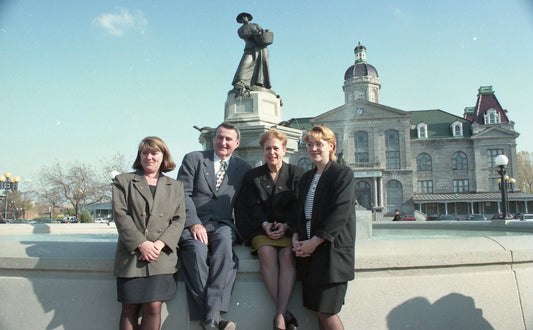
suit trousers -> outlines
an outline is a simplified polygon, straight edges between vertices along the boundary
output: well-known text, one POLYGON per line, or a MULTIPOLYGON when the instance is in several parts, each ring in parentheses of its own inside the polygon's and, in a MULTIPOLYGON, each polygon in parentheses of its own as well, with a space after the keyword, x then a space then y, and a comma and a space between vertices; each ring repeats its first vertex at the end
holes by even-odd
POLYGON ((187 291, 190 320, 202 320, 213 315, 228 311, 231 294, 238 270, 238 258, 233 249, 233 244, 236 239, 236 233, 227 225, 213 221, 204 222, 208 236, 208 246, 193 237, 189 229, 185 229, 181 237, 179 245, 179 258, 181 262, 181 272, 187 291))

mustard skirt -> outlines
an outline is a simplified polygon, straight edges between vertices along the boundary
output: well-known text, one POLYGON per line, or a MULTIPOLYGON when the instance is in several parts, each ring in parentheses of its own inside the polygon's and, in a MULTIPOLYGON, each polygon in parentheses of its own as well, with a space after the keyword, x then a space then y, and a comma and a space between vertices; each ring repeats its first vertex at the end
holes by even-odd
POLYGON ((292 247, 292 240, 290 237, 284 236, 283 238, 276 240, 274 240, 270 238, 266 235, 256 235, 251 241, 252 249, 250 253, 252 254, 256 254, 258 249, 263 246, 286 247, 292 247))

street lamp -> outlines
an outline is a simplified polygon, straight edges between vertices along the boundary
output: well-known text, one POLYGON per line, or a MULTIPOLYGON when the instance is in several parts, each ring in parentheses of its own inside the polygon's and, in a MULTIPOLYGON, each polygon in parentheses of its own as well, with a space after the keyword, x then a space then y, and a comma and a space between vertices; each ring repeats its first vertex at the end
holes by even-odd
POLYGON ((5 194, 5 210, 4 219, 7 220, 8 200, 8 192, 11 191, 17 191, 18 189, 18 182, 20 181, 20 177, 16 176, 12 177, 11 173, 9 172, 5 172, 4 175, 0 175, 0 190, 4 188, 5 194))
POLYGON ((495 159, 495 163, 499 169, 497 171, 500 176, 499 183, 501 194, 502 204, 501 209, 502 207, 502 218, 505 220, 510 219, 508 212, 508 206, 507 202, 508 200, 507 193, 508 183, 513 184, 515 180, 506 175, 506 167, 509 161, 507 157, 503 155, 498 155, 495 159))

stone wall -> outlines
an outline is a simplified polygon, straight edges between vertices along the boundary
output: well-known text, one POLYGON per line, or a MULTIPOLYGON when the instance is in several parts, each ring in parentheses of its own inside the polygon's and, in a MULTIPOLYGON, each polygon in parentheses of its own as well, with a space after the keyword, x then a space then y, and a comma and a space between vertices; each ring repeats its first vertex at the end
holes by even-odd
MULTIPOLYGON (((340 314, 346 329, 533 329, 533 241, 531 236, 490 237, 451 239, 392 240, 387 241, 359 240, 356 249, 356 279, 350 283, 344 307, 340 314)), ((115 280, 111 273, 115 242, 79 242, 8 240, 6 235, 17 235, 21 233, 112 232, 114 228, 99 224, 0 225, 0 329, 8 330, 29 329, 117 329, 120 306, 116 301, 115 280)), ((231 302, 231 310, 224 316, 237 322, 237 329, 271 329, 274 307, 261 280, 258 260, 249 254, 247 247, 237 246, 236 250, 240 258, 240 269, 231 302)), ((184 286, 180 279, 177 297, 165 304, 162 329, 200 329, 198 323, 188 321, 184 286)), ((298 282, 289 308, 301 323, 300 329, 317 329, 314 314, 301 307, 301 288, 298 282)))

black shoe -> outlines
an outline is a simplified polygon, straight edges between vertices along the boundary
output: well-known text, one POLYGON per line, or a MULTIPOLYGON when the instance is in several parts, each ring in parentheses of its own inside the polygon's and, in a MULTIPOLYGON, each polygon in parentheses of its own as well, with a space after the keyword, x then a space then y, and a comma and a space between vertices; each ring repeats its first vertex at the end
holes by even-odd
POLYGON ((219 330, 219 324, 215 321, 211 319, 203 322, 202 326, 202 330, 219 330))
POLYGON ((286 329, 289 330, 296 330, 299 325, 299 324, 295 317, 288 311, 286 311, 285 318, 286 329))
POLYGON ((236 328, 236 327, 235 323, 229 320, 220 320, 218 324, 218 329, 221 330, 235 330, 236 328))

